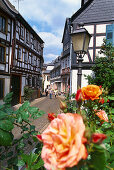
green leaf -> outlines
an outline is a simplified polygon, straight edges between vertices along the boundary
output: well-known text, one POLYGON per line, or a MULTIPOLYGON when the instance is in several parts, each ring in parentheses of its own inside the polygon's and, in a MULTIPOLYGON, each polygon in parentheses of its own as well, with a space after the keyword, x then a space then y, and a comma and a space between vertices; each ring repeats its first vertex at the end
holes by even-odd
POLYGON ((12 99, 13 92, 8 93, 4 98, 3 101, 6 103, 10 103, 12 99))
POLYGON ((32 168, 32 169, 37 170, 41 168, 44 164, 44 162, 40 157, 40 159, 37 164, 33 165, 32 168))
POLYGON ((28 120, 29 116, 29 115, 28 111, 25 111, 21 112, 21 113, 23 121, 24 120, 28 120))
POLYGON ((44 113, 45 115, 45 111, 41 110, 37 112, 42 116, 44 113))
POLYGON ((29 138, 30 134, 31 133, 25 133, 27 134, 23 134, 23 136, 25 139, 29 138))
POLYGON ((27 101, 19 108, 21 109, 25 110, 23 109, 28 109, 30 105, 31 104, 27 101))
POLYGON ((104 170, 105 169, 106 161, 106 155, 105 151, 103 147, 99 145, 94 145, 93 147, 93 151, 91 153, 91 158, 90 165, 91 163, 90 167, 94 169, 92 170, 104 170))
POLYGON ((10 120, 0 120, 0 129, 6 130, 7 131, 11 131, 14 127, 14 126, 10 120))
POLYGON ((38 110, 40 110, 36 107, 29 107, 28 111, 32 114, 38 113, 38 110))
POLYGON ((0 119, 2 119, 8 116, 7 115, 5 112, 1 111, 0 112, 0 119))
POLYGON ((8 151, 7 157, 9 157, 13 156, 13 151, 9 152, 8 151))
POLYGON ((35 132, 35 127, 36 126, 32 125, 30 126, 30 130, 34 130, 35 132))
POLYGON ((112 96, 108 96, 109 101, 110 100, 114 100, 114 97, 112 96))
POLYGON ((18 123, 21 123, 22 122, 22 118, 21 115, 18 115, 17 120, 18 123))
POLYGON ((13 137, 12 133, 5 131, 0 129, 0 146, 10 146, 12 142, 13 138, 13 137))
POLYGON ((25 165, 25 162, 22 160, 18 160, 17 166, 20 166, 18 167, 23 166, 25 165))

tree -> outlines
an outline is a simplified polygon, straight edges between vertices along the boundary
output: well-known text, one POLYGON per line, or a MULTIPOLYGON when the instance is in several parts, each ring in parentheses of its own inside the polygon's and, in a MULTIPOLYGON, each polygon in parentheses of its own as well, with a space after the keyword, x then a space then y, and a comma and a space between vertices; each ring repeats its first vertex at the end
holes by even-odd
POLYGON ((106 40, 103 40, 103 45, 101 47, 100 54, 104 54, 106 56, 104 57, 98 57, 98 56, 96 57, 94 66, 92 68, 93 74, 91 76, 87 76, 88 82, 89 84, 93 84, 100 85, 106 90, 107 90, 108 94, 110 94, 114 93, 113 91, 114 83, 113 79, 114 75, 114 58, 113 60, 114 56, 114 48, 111 43, 107 43, 106 40))

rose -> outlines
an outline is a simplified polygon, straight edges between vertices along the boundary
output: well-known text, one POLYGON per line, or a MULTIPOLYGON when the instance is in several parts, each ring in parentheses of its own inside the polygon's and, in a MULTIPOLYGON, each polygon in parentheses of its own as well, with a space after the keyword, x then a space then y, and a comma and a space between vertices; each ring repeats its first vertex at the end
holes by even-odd
POLYGON ((103 140, 107 138, 107 136, 105 134, 95 133, 92 135, 92 142, 95 143, 102 143, 103 140))
POLYGON ((65 114, 60 114, 52 121, 51 122, 47 129, 43 132, 42 137, 43 143, 44 145, 42 151, 41 156, 44 161, 44 165, 47 170, 50 170, 55 169, 53 170, 62 169, 62 170, 65 169, 67 167, 73 167, 73 166, 78 164, 78 162, 82 159, 86 159, 88 155, 87 152, 86 148, 84 144, 86 140, 88 139, 84 138, 85 126, 82 119, 81 115, 69 113, 65 114))
POLYGON ((86 85, 88 86, 84 87, 81 89, 82 91, 83 96, 84 100, 88 100, 91 99, 92 100, 99 99, 99 97, 102 93, 102 91, 99 86, 95 85, 86 85))
POLYGON ((82 91, 81 89, 78 89, 75 97, 76 101, 81 102, 83 100, 83 96, 82 91))
POLYGON ((104 104, 104 102, 105 102, 103 98, 100 100, 99 99, 99 103, 104 104))
POLYGON ((95 113, 100 119, 106 121, 104 122, 108 122, 108 117, 105 111, 103 110, 99 110, 97 111, 96 109, 95 113))
POLYGON ((56 115, 53 113, 48 113, 48 119, 51 121, 56 118, 56 115))

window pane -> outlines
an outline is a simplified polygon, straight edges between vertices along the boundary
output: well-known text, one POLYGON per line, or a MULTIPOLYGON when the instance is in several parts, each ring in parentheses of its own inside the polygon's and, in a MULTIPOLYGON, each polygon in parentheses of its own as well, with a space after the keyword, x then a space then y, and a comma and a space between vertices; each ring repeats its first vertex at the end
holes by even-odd
POLYGON ((2 79, 0 79, 0 98, 3 98, 3 90, 4 86, 3 88, 4 80, 2 79))
POLYGON ((4 18, 3 19, 3 32, 5 32, 6 22, 4 18))
POLYGON ((0 46, 0 61, 3 62, 5 61, 5 47, 0 46))

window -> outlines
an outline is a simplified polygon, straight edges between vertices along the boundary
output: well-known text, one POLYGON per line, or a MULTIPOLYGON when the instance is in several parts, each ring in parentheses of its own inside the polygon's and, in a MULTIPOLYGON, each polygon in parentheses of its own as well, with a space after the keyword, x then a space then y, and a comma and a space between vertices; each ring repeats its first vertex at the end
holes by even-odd
POLYGON ((0 47, 0 62, 5 62, 5 47, 1 46, 0 47))
POLYGON ((27 52, 25 52, 24 55, 24 62, 27 62, 27 52))
POLYGON ((22 52, 21 53, 21 48, 19 48, 18 51, 18 60, 21 60, 22 52))
POLYGON ((20 34, 21 38, 24 38, 24 28, 21 24, 21 29, 20 34))
POLYGON ((1 100, 4 96, 4 79, 0 79, 0 98, 1 100))
POLYGON ((29 40, 29 33, 30 32, 26 31, 26 41, 28 44, 29 40))
POLYGON ((31 86, 31 76, 28 76, 28 86, 31 86))
POLYGON ((47 76, 47 81, 50 81, 50 76, 47 76))
POLYGON ((34 56, 31 56, 31 64, 34 65, 34 56))
POLYGON ((106 25, 106 38, 107 42, 112 44, 113 47, 114 45, 114 24, 110 24, 112 25, 106 25))
POLYGON ((5 33, 6 31, 6 19, 4 17, 0 16, 0 31, 5 33))
POLYGON ((34 38, 34 49, 38 48, 37 47, 37 42, 34 38))
POLYGON ((35 77, 32 77, 32 87, 35 87, 35 77))

